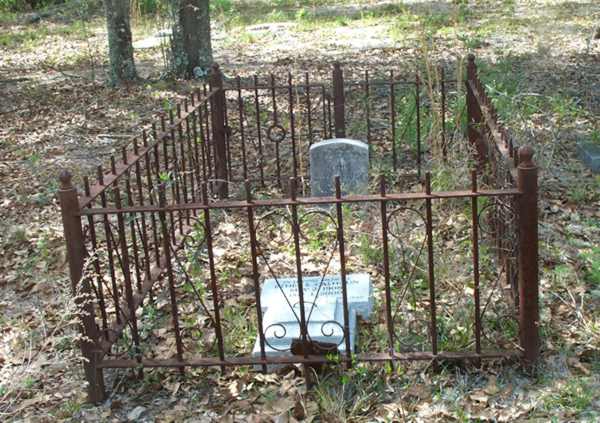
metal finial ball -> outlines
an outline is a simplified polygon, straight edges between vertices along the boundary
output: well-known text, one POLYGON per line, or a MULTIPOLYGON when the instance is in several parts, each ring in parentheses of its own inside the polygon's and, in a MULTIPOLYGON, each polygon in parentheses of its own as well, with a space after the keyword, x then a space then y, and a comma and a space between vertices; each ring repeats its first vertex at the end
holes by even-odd
POLYGON ((67 170, 62 170, 59 175, 59 179, 63 188, 67 188, 71 186, 72 176, 72 174, 67 170))
POLYGON ((533 147, 529 146, 524 146, 519 149, 519 163, 524 166, 533 166, 533 161, 532 161, 534 153, 533 147))

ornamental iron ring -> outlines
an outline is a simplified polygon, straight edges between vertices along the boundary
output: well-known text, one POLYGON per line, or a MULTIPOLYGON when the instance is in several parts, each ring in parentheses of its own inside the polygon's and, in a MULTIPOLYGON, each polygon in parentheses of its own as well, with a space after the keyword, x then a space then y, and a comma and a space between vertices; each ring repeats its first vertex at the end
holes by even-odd
POLYGON ((269 140, 275 143, 279 143, 283 141, 285 139, 286 135, 286 131, 284 127, 279 124, 274 124, 269 127, 267 131, 267 136, 269 140), (277 130, 276 134, 273 130, 277 130))

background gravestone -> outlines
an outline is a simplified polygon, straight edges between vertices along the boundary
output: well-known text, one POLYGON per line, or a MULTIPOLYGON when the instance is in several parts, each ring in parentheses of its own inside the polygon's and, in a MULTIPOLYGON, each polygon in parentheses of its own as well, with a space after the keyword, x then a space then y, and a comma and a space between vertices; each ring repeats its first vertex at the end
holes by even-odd
POLYGON ((348 139, 332 139, 313 144, 310 148, 310 179, 312 196, 335 196, 334 176, 340 176, 342 190, 343 194, 362 194, 368 192, 369 170, 369 149, 368 145, 360 141, 348 139))
POLYGON ((594 173, 600 173, 600 144, 595 143, 591 142, 580 142, 577 147, 581 159, 588 168, 594 173))

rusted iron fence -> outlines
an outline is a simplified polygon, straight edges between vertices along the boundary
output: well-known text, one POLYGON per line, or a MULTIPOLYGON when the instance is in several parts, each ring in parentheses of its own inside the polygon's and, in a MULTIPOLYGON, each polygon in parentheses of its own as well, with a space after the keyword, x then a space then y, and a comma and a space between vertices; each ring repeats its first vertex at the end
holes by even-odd
MULTIPOLYGON (((419 77, 411 82, 397 80, 391 73, 386 80, 371 78, 368 72, 360 82, 347 83, 339 66, 334 67, 332 88, 312 83, 307 75, 297 85, 288 74, 287 83, 280 86, 272 75, 264 82, 255 77, 246 86, 240 78, 225 88, 218 68, 213 70, 210 87, 194 93, 124 150, 120 160, 113 158, 107 171, 99 166, 95 183, 84 180, 83 193, 74 188, 69 172, 62 173, 59 192, 73 293, 82 310, 82 351, 90 401, 97 402, 105 397, 103 369, 169 367, 226 367, 299 363, 304 365, 327 362, 331 358, 316 352, 308 329, 313 307, 303 302, 303 257, 314 234, 303 228, 310 216, 319 216, 335 228, 323 277, 329 272, 334 257, 341 277, 343 311, 342 338, 346 353, 338 358, 343 363, 408 360, 480 359, 521 356, 530 365, 538 358, 537 173, 529 147, 517 148, 502 127, 477 75, 473 57, 469 59, 467 85, 468 137, 478 153, 480 173, 473 172, 471 187, 461 191, 432 192, 430 173, 425 173, 422 192, 394 192, 394 185, 381 178, 377 194, 342 196, 339 178, 335 180, 336 195, 331 197, 302 196, 301 184, 306 176, 309 145, 323 138, 352 135, 351 126, 363 112, 365 139, 370 143, 372 156, 389 162, 397 172, 400 165, 396 100, 400 95, 395 85, 407 84, 413 91, 415 130, 413 169, 419 172, 423 148, 420 143, 420 120, 419 77), (467 351, 443 351, 438 344, 441 329, 438 317, 435 258, 443 252, 434 248, 435 203, 462 198, 470 203, 472 263, 472 347, 467 351), (345 226, 347 209, 360 204, 364 218, 377 222, 378 244, 382 251, 384 345, 371 345, 351 354, 346 284, 349 228, 345 226), (300 341, 301 351, 289 356, 269 356, 260 300, 261 282, 266 276, 281 277, 273 266, 273 251, 292 248, 292 268, 298 280, 300 341), (237 329, 227 326, 227 301, 239 294, 226 285, 219 265, 225 260, 214 244, 224 234, 218 229, 225 216, 235 216, 244 223, 239 241, 250 264, 251 297, 259 354, 252 356, 247 347, 235 348, 227 336, 237 329), (404 283, 393 274, 396 243, 403 239, 391 226, 398 219, 415 223, 412 230, 421 233, 426 293, 419 316, 426 326, 423 345, 406 346, 401 337, 404 316, 396 310, 404 297, 397 288, 404 283), (515 301, 511 311, 519 320, 520 349, 491 350, 482 322, 494 292, 507 287, 515 301), (484 299, 480 282, 480 251, 483 240, 493 247, 497 284, 484 299), (168 338, 159 340, 148 334, 152 326, 142 309, 163 299, 168 338), (254 191, 264 186, 284 186, 289 193, 278 198, 255 198, 254 191), (190 276, 189 254, 193 254, 202 274, 200 285, 190 276), (235 181, 242 181, 244 197, 237 198, 228 191, 235 181), (197 337, 211 335, 211 347, 199 353, 197 337), (173 347, 164 355, 149 351, 158 341, 173 347), (196 300, 193 306, 180 302, 185 290, 196 300), (199 311, 207 318, 200 324, 188 324, 199 311), (275 232, 284 233, 280 247, 272 247, 275 232), (350 101, 359 89, 361 103, 350 101)), ((445 122, 445 88, 450 84, 441 77, 440 109, 445 122)), ((448 138, 444 122, 436 137, 445 152, 448 138)), ((334 332, 321 328, 322 335, 334 332)))

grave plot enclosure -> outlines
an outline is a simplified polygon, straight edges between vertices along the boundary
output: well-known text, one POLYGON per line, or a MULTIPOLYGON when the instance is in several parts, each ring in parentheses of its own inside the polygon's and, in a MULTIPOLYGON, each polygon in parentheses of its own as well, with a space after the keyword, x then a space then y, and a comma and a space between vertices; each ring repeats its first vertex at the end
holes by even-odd
POLYGON ((353 71, 336 66, 327 82, 311 76, 270 76, 224 80, 218 68, 213 69, 210 86, 195 92, 141 134, 106 168, 99 167, 93 184, 86 177, 79 192, 67 171, 61 175, 60 199, 73 293, 81 310, 82 352, 90 402, 105 398, 104 368, 167 368, 248 366, 264 371, 275 365, 338 362, 351 366, 359 362, 467 359, 477 363, 486 358, 519 357, 531 365, 538 357, 537 173, 531 148, 518 148, 502 125, 482 85, 471 56, 464 83, 446 80, 443 71, 424 77, 400 77, 392 71, 353 71), (369 193, 345 194, 341 178, 332 179, 332 196, 310 196, 309 147, 331 137, 355 138, 369 144, 371 187, 369 193), (465 152, 463 166, 477 165, 466 188, 436 191, 439 180, 424 168, 426 163, 441 163, 456 148, 465 152), (358 299, 353 280, 372 282, 372 298, 358 299), (266 285, 277 293, 261 303, 266 285), (272 312, 282 308, 282 323, 272 312), (467 137, 460 137, 463 121, 467 137))

